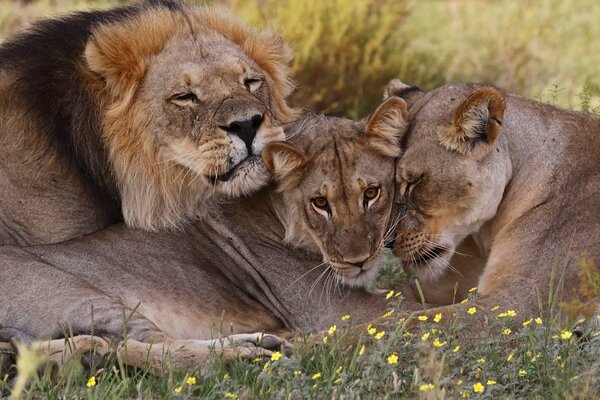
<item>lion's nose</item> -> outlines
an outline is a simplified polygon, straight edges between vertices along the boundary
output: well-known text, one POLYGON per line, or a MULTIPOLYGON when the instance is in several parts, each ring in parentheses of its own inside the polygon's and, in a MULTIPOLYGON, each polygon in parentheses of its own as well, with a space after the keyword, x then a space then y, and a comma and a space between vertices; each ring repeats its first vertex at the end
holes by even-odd
POLYGON ((258 130, 263 120, 263 116, 257 114, 248 120, 239 121, 235 121, 224 129, 228 132, 237 135, 245 144, 248 151, 248 155, 252 154, 252 144, 258 130))

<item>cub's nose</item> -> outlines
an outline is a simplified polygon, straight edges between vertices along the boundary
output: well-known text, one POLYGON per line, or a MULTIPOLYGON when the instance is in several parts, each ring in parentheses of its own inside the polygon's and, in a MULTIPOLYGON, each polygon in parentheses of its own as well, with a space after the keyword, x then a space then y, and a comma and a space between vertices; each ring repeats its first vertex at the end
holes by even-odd
POLYGON ((245 144, 248 151, 248 155, 252 154, 252 144, 258 130, 263 120, 262 115, 256 114, 248 120, 234 121, 228 126, 223 128, 228 132, 237 135, 245 144))

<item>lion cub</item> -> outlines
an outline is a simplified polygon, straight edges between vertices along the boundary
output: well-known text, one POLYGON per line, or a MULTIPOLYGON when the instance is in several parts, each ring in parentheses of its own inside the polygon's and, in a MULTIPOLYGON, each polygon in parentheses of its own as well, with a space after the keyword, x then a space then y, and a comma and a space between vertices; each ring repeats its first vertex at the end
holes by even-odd
POLYGON ((285 227, 285 241, 321 252, 324 262, 330 266, 338 280, 350 286, 362 286, 374 279, 378 269, 381 250, 386 239, 386 231, 391 216, 394 193, 395 160, 400 154, 399 137, 406 127, 407 114, 405 101, 399 98, 391 98, 379 107, 365 123, 324 116, 306 116, 287 129, 289 138, 288 142, 275 142, 267 145, 263 153, 263 160, 276 181, 281 198, 278 215, 285 227))

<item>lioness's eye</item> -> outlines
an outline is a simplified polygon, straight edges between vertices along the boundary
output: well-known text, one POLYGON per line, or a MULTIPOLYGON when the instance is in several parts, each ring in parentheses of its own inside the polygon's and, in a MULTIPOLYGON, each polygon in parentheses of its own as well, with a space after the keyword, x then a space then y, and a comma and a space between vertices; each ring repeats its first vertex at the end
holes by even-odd
POLYGON ((417 176, 419 177, 411 177, 406 183, 406 185, 404 191, 404 196, 409 196, 411 195, 414 188, 415 187, 421 182, 421 176, 417 176))
POLYGON ((377 199, 378 198, 381 191, 379 187, 375 186, 372 186, 367 188, 364 192, 364 205, 367 207, 371 206, 377 199))
POLYGON ((261 87, 262 83, 262 79, 258 78, 247 78, 244 80, 244 84, 249 91, 253 92, 257 90, 261 87))

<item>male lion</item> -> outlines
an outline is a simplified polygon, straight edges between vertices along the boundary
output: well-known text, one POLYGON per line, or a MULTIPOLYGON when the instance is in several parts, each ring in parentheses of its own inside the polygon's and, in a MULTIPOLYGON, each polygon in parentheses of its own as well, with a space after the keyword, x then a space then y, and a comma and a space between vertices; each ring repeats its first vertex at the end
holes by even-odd
POLYGON ((270 32, 256 32, 222 10, 161 0, 142 3, 106 11, 83 12, 60 18, 42 21, 0 46, 0 216, 0 244, 30 245, 58 242, 91 232, 122 220, 129 225, 150 230, 178 226, 211 208, 207 201, 221 195, 238 197, 253 192, 267 183, 268 174, 260 160, 261 151, 267 143, 285 138, 280 124, 290 120, 295 113, 284 102, 292 88, 287 76, 291 52, 282 39, 270 32))
POLYGON ((441 294, 438 282, 449 277, 450 268, 468 274, 473 261, 481 260, 482 273, 478 278, 478 296, 475 301, 428 310, 433 314, 441 312, 465 315, 464 307, 476 307, 487 313, 496 306, 501 310, 515 309, 523 319, 539 314, 539 304, 547 308, 549 299, 567 298, 576 294, 579 259, 584 255, 599 263, 600 254, 600 118, 532 101, 493 87, 469 84, 453 84, 425 93, 393 80, 388 89, 388 95, 405 97, 409 106, 409 127, 402 137, 403 151, 397 168, 399 220, 393 251, 411 265, 424 288, 426 301, 447 303, 452 296, 451 292, 441 294), (467 252, 474 247, 475 253, 457 255, 456 250, 467 252), (460 247, 467 237, 469 246, 460 247))
MULTIPOLYGON (((271 186, 250 198, 223 205, 219 213, 191 226, 184 232, 149 232, 116 225, 83 237, 58 244, 28 247, 6 246, 0 249, 1 258, 11 261, 0 272, 0 339, 56 339, 45 344, 51 353, 64 348, 63 332, 114 338, 123 337, 123 316, 127 315, 127 345, 116 349, 120 358, 130 364, 139 365, 148 360, 153 371, 160 371, 167 349, 175 367, 190 367, 205 359, 213 346, 228 356, 236 354, 228 345, 230 340, 246 356, 254 350, 261 335, 248 332, 264 331, 276 333, 285 330, 319 331, 335 323, 342 314, 351 313, 354 321, 366 321, 385 310, 385 299, 359 288, 339 287, 334 279, 338 274, 349 283, 359 282, 374 274, 389 222, 393 203, 395 159, 399 150, 397 135, 405 124, 405 110, 397 107, 405 102, 395 98, 382 105, 367 124, 318 116, 303 118, 290 128, 290 142, 269 144, 264 151, 265 162, 273 172, 279 189, 271 186), (233 334, 229 340, 212 340, 223 334, 233 334), (323 256, 335 272, 321 262, 323 256)), ((77 336, 75 343, 80 352, 98 345, 100 354, 109 350, 109 344, 99 337, 77 336)), ((272 349, 281 342, 270 336, 263 348, 272 349)))

